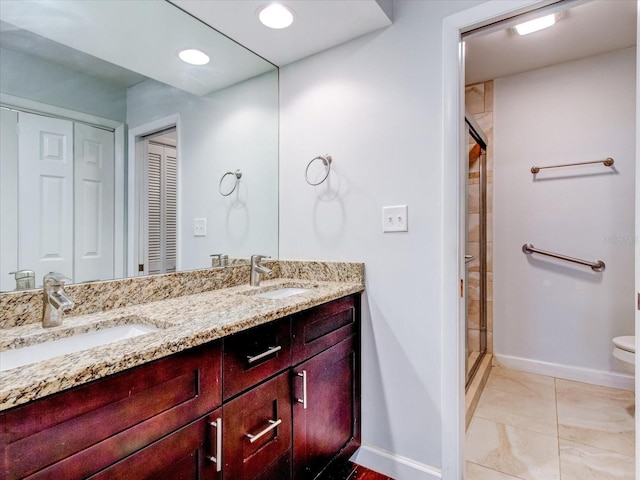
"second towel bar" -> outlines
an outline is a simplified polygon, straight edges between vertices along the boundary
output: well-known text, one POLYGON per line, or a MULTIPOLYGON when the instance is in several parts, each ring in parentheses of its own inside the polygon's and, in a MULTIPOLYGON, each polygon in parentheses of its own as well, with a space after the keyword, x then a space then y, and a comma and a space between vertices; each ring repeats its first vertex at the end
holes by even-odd
POLYGON ((531 166, 531 174, 537 174, 540 170, 545 169, 563 167, 576 166, 594 164, 602 163, 605 166, 611 167, 614 163, 614 159, 609 157, 608 158, 601 160, 590 161, 573 163, 563 164, 544 166, 531 166))
POLYGON ((605 267, 605 263, 599 259, 595 262, 591 262, 584 260, 564 255, 546 251, 535 248, 532 244, 523 244, 522 251, 526 254, 531 254, 536 253, 567 261, 583 265, 588 266, 595 272, 600 272, 604 271, 605 267))

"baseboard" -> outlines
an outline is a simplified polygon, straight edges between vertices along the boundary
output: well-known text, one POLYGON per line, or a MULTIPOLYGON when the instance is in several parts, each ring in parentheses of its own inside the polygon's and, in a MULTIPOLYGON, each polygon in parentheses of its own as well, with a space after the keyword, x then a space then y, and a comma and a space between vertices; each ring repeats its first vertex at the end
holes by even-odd
POLYGON ((421 463, 379 448, 368 445, 362 445, 350 460, 353 462, 388 476, 397 480, 434 480, 442 478, 442 474, 440 469, 421 463))
POLYGON ((494 352, 494 364, 527 372, 598 385, 633 391, 634 389, 634 376, 619 373, 596 370, 552 363, 512 356, 496 354, 494 352))

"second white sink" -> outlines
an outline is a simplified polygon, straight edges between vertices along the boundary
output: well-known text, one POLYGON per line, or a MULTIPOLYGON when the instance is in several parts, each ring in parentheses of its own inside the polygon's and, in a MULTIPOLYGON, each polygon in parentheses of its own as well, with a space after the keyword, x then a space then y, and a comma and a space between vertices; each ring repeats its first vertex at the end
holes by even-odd
POLYGON ((255 295, 257 297, 263 298, 280 299, 304 293, 309 291, 310 289, 306 288, 294 287, 287 287, 285 288, 281 288, 279 289, 266 291, 255 295))
POLYGON ((126 324, 109 328, 105 328, 60 339, 48 341, 21 348, 0 351, 0 371, 3 371, 64 355, 81 351, 150 333, 159 331, 159 328, 142 324, 126 324))

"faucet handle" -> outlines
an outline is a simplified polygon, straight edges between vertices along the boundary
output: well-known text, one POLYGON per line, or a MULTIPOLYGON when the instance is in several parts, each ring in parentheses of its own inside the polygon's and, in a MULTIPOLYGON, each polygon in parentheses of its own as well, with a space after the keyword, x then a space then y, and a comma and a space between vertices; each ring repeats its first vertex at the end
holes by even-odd
POLYGON ((16 290, 22 290, 31 289, 35 288, 35 273, 33 270, 23 269, 24 270, 13 271, 8 273, 14 275, 16 283, 16 290))
POLYGON ((228 266, 228 254, 222 253, 218 253, 216 254, 212 254, 210 255, 211 259, 211 266, 214 267, 223 267, 228 266))
POLYGON ((43 283, 51 282, 53 284, 62 285, 66 284, 64 283, 72 280, 71 279, 60 273, 54 272, 50 272, 44 276, 43 279, 43 283))
POLYGON ((272 257, 268 255, 257 254, 255 254, 251 256, 252 261, 254 261, 255 258, 255 262, 259 262, 264 259, 268 259, 272 257))

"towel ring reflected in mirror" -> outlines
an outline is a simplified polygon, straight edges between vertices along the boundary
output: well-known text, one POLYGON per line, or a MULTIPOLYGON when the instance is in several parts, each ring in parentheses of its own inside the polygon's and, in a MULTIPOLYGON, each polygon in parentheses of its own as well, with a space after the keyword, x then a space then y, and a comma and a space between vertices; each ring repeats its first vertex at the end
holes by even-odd
POLYGON ((236 189, 239 183, 239 181, 242 176, 242 173, 239 169, 234 172, 229 171, 224 174, 221 178, 219 184, 219 191, 222 196, 228 196, 232 194, 236 189), (230 175, 235 176, 235 180, 233 186, 228 192, 224 192, 222 187, 224 179, 230 175))
POLYGON ((305 173, 305 178, 307 183, 312 186, 316 186, 322 184, 328 177, 330 173, 331 168, 332 158, 330 154, 324 154, 326 155, 321 155, 314 158, 309 162, 306 168, 305 173), (318 160, 320 160, 324 164, 326 171, 325 175, 323 176, 321 180, 315 183, 309 180, 309 169, 313 163, 318 160))

